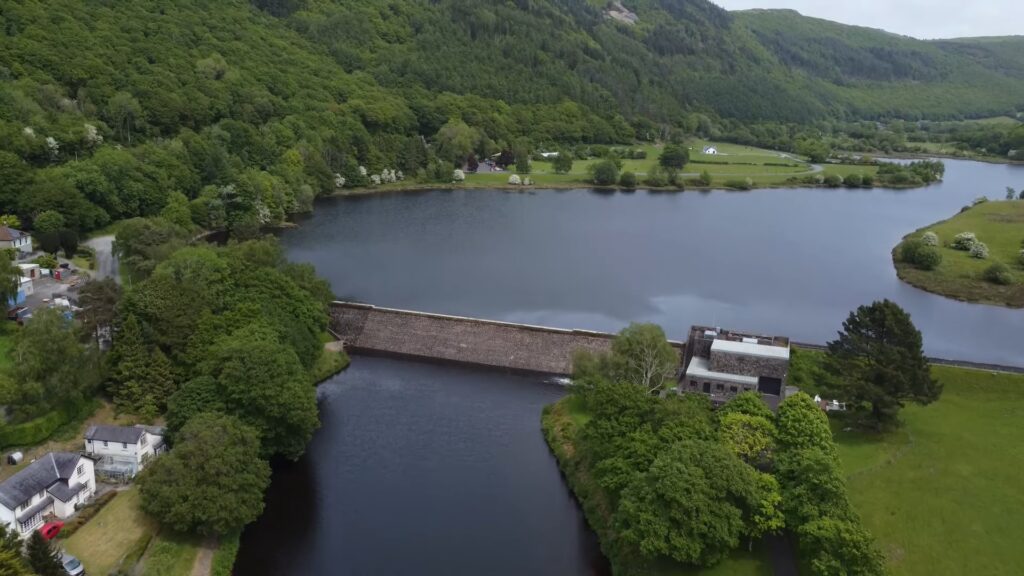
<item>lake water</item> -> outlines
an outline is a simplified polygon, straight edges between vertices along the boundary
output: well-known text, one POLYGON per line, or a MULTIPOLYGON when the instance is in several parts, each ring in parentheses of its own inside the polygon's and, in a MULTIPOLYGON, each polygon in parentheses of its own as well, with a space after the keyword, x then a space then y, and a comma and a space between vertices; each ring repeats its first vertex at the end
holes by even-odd
POLYGON ((315 215, 281 236, 290 259, 313 263, 340 297, 386 306, 571 328, 617 331, 632 321, 657 322, 673 337, 684 338, 693 323, 790 336, 797 341, 821 343, 833 338, 852 308, 886 297, 904 306, 923 333, 926 352, 934 357, 1024 365, 1024 310, 963 303, 918 290, 897 280, 889 251, 907 232, 951 216, 980 194, 1001 200, 1007 186, 1024 189, 1024 167, 948 160, 945 182, 914 190, 776 189, 747 192, 607 193, 584 190, 517 192, 489 190, 438 191, 339 198, 318 204, 315 215))
MULTIPOLYGON (((781 189, 736 193, 602 193, 584 190, 521 192, 474 190, 424 192, 341 198, 319 203, 315 215, 281 236, 289 259, 314 263, 339 297, 387 306, 564 327, 615 331, 632 321, 660 322, 672 337, 683 338, 692 322, 785 335, 801 341, 824 342, 833 337, 852 308, 884 297, 896 301, 912 314, 931 356, 1024 365, 1024 311, 961 303, 915 289, 898 281, 888 254, 905 233, 952 215, 978 195, 1002 198, 1006 186, 1024 187, 1024 168, 948 160, 945 182, 913 191, 781 189)), ((236 575, 485 574, 603 575, 608 569, 543 440, 539 427, 541 407, 562 396, 562 389, 525 377, 359 356, 348 371, 321 387, 321 427, 301 461, 276 468, 264 516, 245 531, 236 575)))

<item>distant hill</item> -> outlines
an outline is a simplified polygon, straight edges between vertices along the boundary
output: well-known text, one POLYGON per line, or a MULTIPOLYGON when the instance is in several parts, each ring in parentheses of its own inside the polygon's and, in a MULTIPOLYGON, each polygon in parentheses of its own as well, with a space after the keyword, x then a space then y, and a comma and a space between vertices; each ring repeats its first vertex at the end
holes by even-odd
POLYGON ((360 164, 376 171, 389 166, 423 178, 444 179, 451 159, 431 144, 445 125, 452 149, 493 153, 495 149, 583 143, 623 143, 683 133, 713 134, 712 124, 729 123, 731 130, 758 131, 763 142, 792 140, 793 128, 770 123, 807 124, 826 121, 1013 117, 1024 108, 1024 38, 980 38, 926 42, 866 28, 846 26, 781 10, 729 12, 705 0, 343 0, 136 0, 131 1, 23 0, 0 5, 0 213, 18 213, 27 224, 42 210, 61 211, 69 227, 88 230, 117 219, 158 213, 176 191, 192 202, 194 220, 205 227, 273 222, 310 206, 314 196, 363 181, 360 164))

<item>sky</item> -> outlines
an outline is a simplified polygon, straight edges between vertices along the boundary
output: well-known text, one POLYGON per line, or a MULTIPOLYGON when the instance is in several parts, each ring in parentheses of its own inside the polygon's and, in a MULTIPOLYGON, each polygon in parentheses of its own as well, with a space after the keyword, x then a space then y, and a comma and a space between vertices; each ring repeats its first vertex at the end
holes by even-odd
POLYGON ((849 24, 880 28, 896 33, 923 39, 1024 34, 1024 0, 859 0, 851 2, 839 2, 827 0, 711 0, 717 4, 730 10, 754 8, 788 8, 797 10, 802 14, 849 24))

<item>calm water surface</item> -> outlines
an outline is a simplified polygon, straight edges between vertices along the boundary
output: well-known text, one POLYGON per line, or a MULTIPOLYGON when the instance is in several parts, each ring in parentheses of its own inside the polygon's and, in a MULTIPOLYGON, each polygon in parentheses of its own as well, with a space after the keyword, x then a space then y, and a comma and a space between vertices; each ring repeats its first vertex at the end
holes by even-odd
MULTIPOLYGON (((582 190, 523 193, 485 190, 428 192, 344 198, 320 203, 314 216, 281 237, 290 259, 314 263, 339 296, 380 305, 565 327, 616 331, 631 321, 660 322, 671 336, 682 338, 692 322, 789 335, 802 341, 823 342, 833 337, 851 308, 883 297, 895 300, 912 314, 931 356, 1024 365, 1024 311, 961 303, 913 289, 897 280, 888 253, 905 233, 949 216, 981 194, 1000 199, 1006 186, 1024 187, 1024 168, 947 160, 946 180, 938 185, 909 191, 779 189, 746 193, 610 194, 582 190)), ((558 398, 564 391, 529 378, 456 368, 359 357, 347 372, 321 387, 321 426, 302 461, 276 469, 264 516, 245 531, 236 575, 489 574, 583 575, 605 573, 608 569, 540 434, 540 408, 558 398)))
POLYGON ((632 321, 651 321, 663 325, 670 336, 684 338, 690 324, 700 323, 790 336, 802 341, 823 343, 833 337, 853 307, 887 297, 907 309, 924 335, 926 352, 937 357, 1024 365, 1024 311, 962 303, 920 291, 897 280, 889 252, 905 233, 952 215, 980 194, 1002 199, 1006 187, 1024 188, 1024 167, 949 160, 943 183, 915 190, 779 189, 748 192, 600 193, 586 190, 521 192, 462 190, 341 198, 319 204, 313 217, 281 236, 290 259, 314 263, 340 297, 387 306, 564 327, 616 331, 632 321))
POLYGON ((277 467, 267 497, 267 510, 257 523, 247 528, 234 574, 247 576, 272 575, 574 575, 607 574, 607 566, 546 445, 539 427, 541 408, 564 395, 563 388, 531 378, 463 368, 357 356, 349 370, 320 387, 322 425, 300 462, 277 467))

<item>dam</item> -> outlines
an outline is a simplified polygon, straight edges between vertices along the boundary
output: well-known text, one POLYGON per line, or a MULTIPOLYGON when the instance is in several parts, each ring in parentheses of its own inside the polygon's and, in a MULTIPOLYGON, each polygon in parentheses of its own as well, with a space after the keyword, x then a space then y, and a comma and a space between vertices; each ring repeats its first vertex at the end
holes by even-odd
MULTIPOLYGON (((388 308, 359 303, 337 301, 330 304, 330 328, 335 337, 342 341, 347 350, 359 353, 387 355, 421 360, 460 363, 519 372, 569 376, 572 371, 573 356, 579 350, 600 353, 609 351, 615 335, 601 332, 555 328, 388 308)), ((670 341, 683 357, 684 342, 670 341)))

